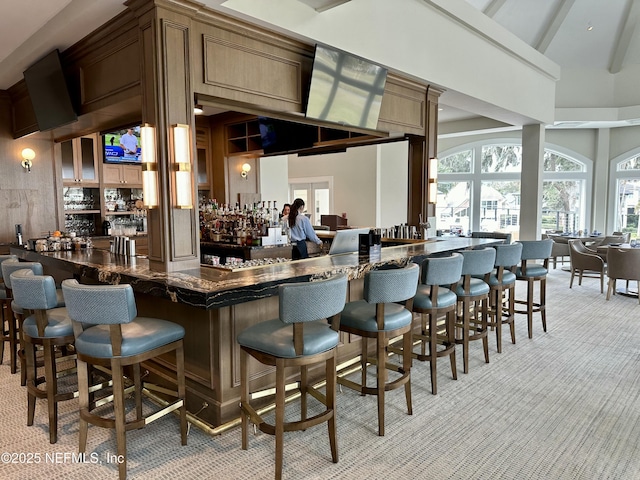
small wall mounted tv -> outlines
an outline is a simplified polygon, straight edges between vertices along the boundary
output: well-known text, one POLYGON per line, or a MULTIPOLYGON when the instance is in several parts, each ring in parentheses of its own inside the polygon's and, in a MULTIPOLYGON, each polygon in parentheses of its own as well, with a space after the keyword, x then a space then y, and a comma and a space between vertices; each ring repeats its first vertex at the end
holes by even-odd
POLYGON ((362 58, 334 48, 317 44, 315 52, 306 112, 306 117, 349 126, 376 130, 387 76, 387 69, 362 58))
POLYGON ((59 51, 56 49, 26 69, 23 74, 34 112, 40 131, 45 131, 76 121, 77 117, 71 98, 60 60, 59 51))
POLYGON ((304 124, 265 117, 258 117, 262 148, 266 155, 291 152, 311 148, 318 139, 318 127, 304 124))
POLYGON ((141 163, 140 132, 140 126, 133 126, 125 128, 103 133, 104 157, 104 163, 135 164, 141 163))

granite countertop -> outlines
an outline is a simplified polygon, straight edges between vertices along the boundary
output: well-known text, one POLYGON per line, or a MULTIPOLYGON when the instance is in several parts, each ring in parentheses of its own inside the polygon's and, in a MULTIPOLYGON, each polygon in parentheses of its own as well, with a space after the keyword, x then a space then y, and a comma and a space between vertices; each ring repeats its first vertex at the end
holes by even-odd
POLYGON ((77 251, 38 252, 12 247, 11 252, 26 260, 42 262, 46 272, 47 267, 67 271, 76 278, 111 284, 130 283, 135 291, 169 299, 175 302, 184 303, 198 308, 211 309, 245 302, 276 295, 278 284, 305 281, 323 278, 339 273, 346 273, 350 279, 361 278, 370 269, 398 266, 403 266, 412 261, 419 262, 430 255, 464 249, 469 247, 494 244, 500 240, 467 238, 463 237, 383 248, 379 259, 372 261, 360 259, 356 253, 318 257, 272 265, 252 267, 238 271, 225 271, 204 266, 194 269, 177 272, 158 272, 150 269, 146 257, 132 257, 115 255, 107 251, 95 248, 77 251))

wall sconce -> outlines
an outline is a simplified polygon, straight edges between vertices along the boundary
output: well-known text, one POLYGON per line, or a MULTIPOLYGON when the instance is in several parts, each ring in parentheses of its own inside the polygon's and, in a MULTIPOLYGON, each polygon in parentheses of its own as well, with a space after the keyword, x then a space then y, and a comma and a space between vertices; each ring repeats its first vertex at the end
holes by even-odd
POLYGON ((437 200, 437 165, 438 159, 434 157, 429 159, 428 168, 428 203, 436 204, 437 200))
POLYGON ((248 163, 244 163, 242 166, 241 177, 246 180, 249 172, 250 172, 251 168, 251 165, 248 163))
POLYGON ((158 206, 158 180, 156 153, 155 128, 147 124, 140 128, 141 155, 142 167, 143 201, 146 208, 153 208, 158 206))
POLYGON ((187 209, 193 208, 193 204, 190 145, 191 139, 188 125, 182 124, 177 124, 172 127, 173 137, 173 147, 174 157, 173 170, 175 174, 175 192, 174 205, 176 208, 187 209))
POLYGON ((30 148, 24 148, 21 153, 22 157, 22 161, 21 164, 23 168, 27 169, 28 173, 31 173, 32 161, 35 157, 36 156, 34 151, 30 148))

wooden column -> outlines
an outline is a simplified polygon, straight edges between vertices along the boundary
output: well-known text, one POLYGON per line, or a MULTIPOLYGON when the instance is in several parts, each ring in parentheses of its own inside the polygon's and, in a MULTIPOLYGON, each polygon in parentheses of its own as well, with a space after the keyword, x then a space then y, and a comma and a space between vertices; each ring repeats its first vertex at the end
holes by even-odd
POLYGON ((148 212, 149 238, 149 260, 151 269, 163 271, 176 271, 199 267, 199 252, 195 169, 193 159, 195 151, 194 137, 193 92, 190 61, 190 17, 193 13, 185 7, 165 9, 161 0, 129 0, 126 4, 135 14, 139 20, 142 68, 142 121, 156 127, 156 143, 158 170, 159 206, 148 212), (175 182, 172 166, 173 158, 171 128, 177 124, 190 125, 192 141, 190 145, 193 209, 174 208, 175 182))
POLYGON ((408 163, 409 173, 407 223, 411 225, 418 225, 422 215, 422 221, 426 222, 428 217, 435 216, 435 204, 428 204, 429 192, 428 173, 429 158, 437 157, 437 131, 438 109, 438 99, 443 91, 429 85, 427 92, 425 110, 425 137, 409 136, 409 154, 408 163))

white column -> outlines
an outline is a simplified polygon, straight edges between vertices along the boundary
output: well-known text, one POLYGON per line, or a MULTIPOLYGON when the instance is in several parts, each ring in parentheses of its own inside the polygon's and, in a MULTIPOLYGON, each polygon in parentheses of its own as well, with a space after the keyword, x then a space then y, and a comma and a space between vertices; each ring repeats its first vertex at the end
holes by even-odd
MULTIPOLYGON (((602 128, 597 130, 596 137, 596 155, 594 160, 591 202, 591 207, 592 217, 589 223, 592 228, 604 233, 609 231, 607 219, 608 206, 609 164, 610 136, 610 128, 602 128)), ((608 224, 613 225, 613 220, 608 224)))
POLYGON ((543 124, 535 124, 533 125, 525 125, 522 130, 522 144, 523 148, 521 178, 521 207, 520 230, 519 238, 523 240, 540 240, 541 234, 542 177, 543 173, 543 161, 545 137, 545 129, 543 124))

